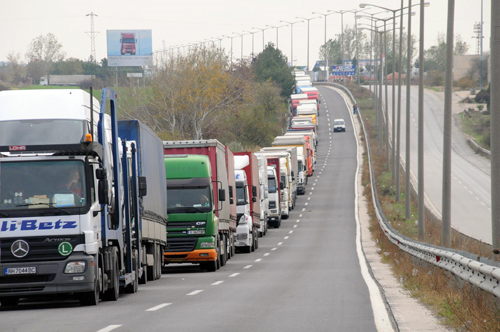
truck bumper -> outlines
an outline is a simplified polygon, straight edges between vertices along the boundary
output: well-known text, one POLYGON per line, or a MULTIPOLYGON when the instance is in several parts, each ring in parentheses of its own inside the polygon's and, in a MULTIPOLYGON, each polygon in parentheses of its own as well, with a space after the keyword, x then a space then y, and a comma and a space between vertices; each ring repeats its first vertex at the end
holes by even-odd
POLYGON ((164 252, 164 264, 179 263, 197 263, 217 260, 217 251, 214 249, 198 249, 193 251, 187 252, 164 252))
POLYGON ((52 294, 59 294, 76 293, 92 291, 94 288, 95 270, 94 265, 94 257, 81 252, 75 252, 66 259, 61 261, 32 262, 20 263, 3 263, 0 272, 0 297, 19 297, 42 296, 52 294), (67 263, 75 261, 85 262, 85 269, 83 273, 79 273, 69 274, 64 272, 67 263), (9 268, 27 268, 25 267, 35 268, 37 273, 27 274, 6 274, 9 268))
POLYGON ((244 224, 246 225, 238 225, 235 240, 235 247, 244 247, 251 246, 252 242, 252 240, 251 236, 252 230, 249 226, 250 225, 244 224))

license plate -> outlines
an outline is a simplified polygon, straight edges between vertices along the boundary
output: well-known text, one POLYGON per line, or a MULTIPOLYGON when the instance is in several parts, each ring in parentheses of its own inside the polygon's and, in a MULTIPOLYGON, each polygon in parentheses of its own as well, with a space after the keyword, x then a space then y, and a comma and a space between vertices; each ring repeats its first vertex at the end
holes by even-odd
POLYGON ((5 275, 24 274, 35 274, 36 272, 36 267, 23 267, 19 268, 6 268, 5 271, 5 275))

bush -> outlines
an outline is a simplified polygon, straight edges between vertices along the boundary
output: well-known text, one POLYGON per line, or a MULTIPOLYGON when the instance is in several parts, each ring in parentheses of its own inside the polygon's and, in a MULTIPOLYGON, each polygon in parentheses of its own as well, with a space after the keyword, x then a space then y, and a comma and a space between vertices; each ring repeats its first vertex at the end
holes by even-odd
POLYGON ((88 89, 91 87, 94 89, 100 90, 104 88, 104 83, 101 78, 97 77, 91 80, 85 81, 79 84, 79 87, 82 89, 88 89))
POLYGON ((468 77, 462 77, 454 82, 454 86, 456 86, 463 90, 467 90, 472 88, 477 85, 475 84, 477 83, 476 80, 474 80, 468 77))
POLYGON ((426 85, 435 86, 444 86, 445 76, 444 72, 437 70, 432 70, 428 72, 428 73, 426 81, 426 85))
POLYGON ((485 103, 489 104, 490 96, 489 92, 485 90, 481 90, 478 94, 477 92, 475 99, 477 103, 485 103))

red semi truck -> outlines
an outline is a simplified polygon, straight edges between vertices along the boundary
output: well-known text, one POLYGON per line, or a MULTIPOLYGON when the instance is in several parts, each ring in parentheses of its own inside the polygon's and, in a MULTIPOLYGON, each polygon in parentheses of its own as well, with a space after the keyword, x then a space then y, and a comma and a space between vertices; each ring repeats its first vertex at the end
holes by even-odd
POLYGON ((129 54, 132 55, 136 55, 136 46, 137 40, 134 33, 121 33, 121 37, 120 41, 121 45, 121 55, 129 54))

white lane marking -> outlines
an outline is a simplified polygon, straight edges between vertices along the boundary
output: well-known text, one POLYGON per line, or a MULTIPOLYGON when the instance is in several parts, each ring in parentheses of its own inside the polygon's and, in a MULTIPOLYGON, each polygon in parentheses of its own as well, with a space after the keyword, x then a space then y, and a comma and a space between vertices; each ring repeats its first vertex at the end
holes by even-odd
POLYGON ((292 234, 293 232, 293 230, 291 230, 290 229, 289 234, 292 234))
POLYGON ((271 250, 273 251, 277 249, 278 248, 272 248, 271 250))
POLYGON ((307 200, 310 200, 311 197, 308 197, 307 200))
POLYGON ((306 206, 309 204, 306 202, 305 205, 306 206))
POLYGON ((224 282, 225 281, 218 281, 211 284, 212 285, 218 285, 224 282))
POLYGON ((269 256, 271 254, 269 253, 265 253, 264 256, 269 256))
POLYGON ((279 242, 278 245, 278 246, 282 245, 283 242, 279 242))
POLYGON ((295 221, 298 223, 301 221, 299 220, 295 221))
POLYGON ((252 267, 252 265, 248 265, 244 267, 244 269, 248 269, 252 267))
POLYGON ((263 259, 256 259, 255 262, 259 262, 263 259))
POLYGON ((314 190, 314 187, 312 187, 311 190, 314 190))
MULTIPOLYGON (((394 331, 390 322, 387 311, 385 307, 385 303, 381 295, 380 290, 368 271, 368 264, 361 245, 361 223, 359 217, 359 195, 358 191, 359 181, 358 175, 360 170, 360 162, 362 159, 360 149, 357 150, 357 161, 356 170, 354 178, 355 196, 355 210, 356 230, 356 250, 361 269, 362 276, 369 289, 371 306, 373 309, 375 323, 378 331, 394 331)), ((356 146, 360 146, 358 135, 354 135, 356 140, 356 146)), ((349 112, 352 124, 354 125, 353 114, 349 112)), ((349 110, 349 107, 346 99, 344 98, 346 106, 349 110)))
POLYGON ((285 236, 284 239, 285 240, 289 238, 288 236, 285 236))
POLYGON ((292 226, 295 228, 297 228, 297 225, 292 226))
POLYGON ((106 327, 97 331, 98 332, 108 332, 113 330, 123 325, 110 325, 106 327))
POLYGON ((321 172, 318 174, 322 174, 322 172, 321 172))
POLYGON ((310 192, 309 195, 312 195, 312 192, 310 192))
POLYGON ((305 211, 305 208, 303 208, 302 211, 305 211))
POLYGON ((299 218, 303 216, 301 213, 299 216, 299 218))
POLYGON ((202 290, 196 290, 194 291, 185 295, 190 296, 196 295, 204 291, 202 290))
POLYGON ((148 309, 145 311, 156 311, 169 305, 171 305, 171 303, 165 303, 158 305, 148 309))
POLYGON ((235 273, 230 275, 228 276, 230 277, 235 277, 241 273, 235 273))

